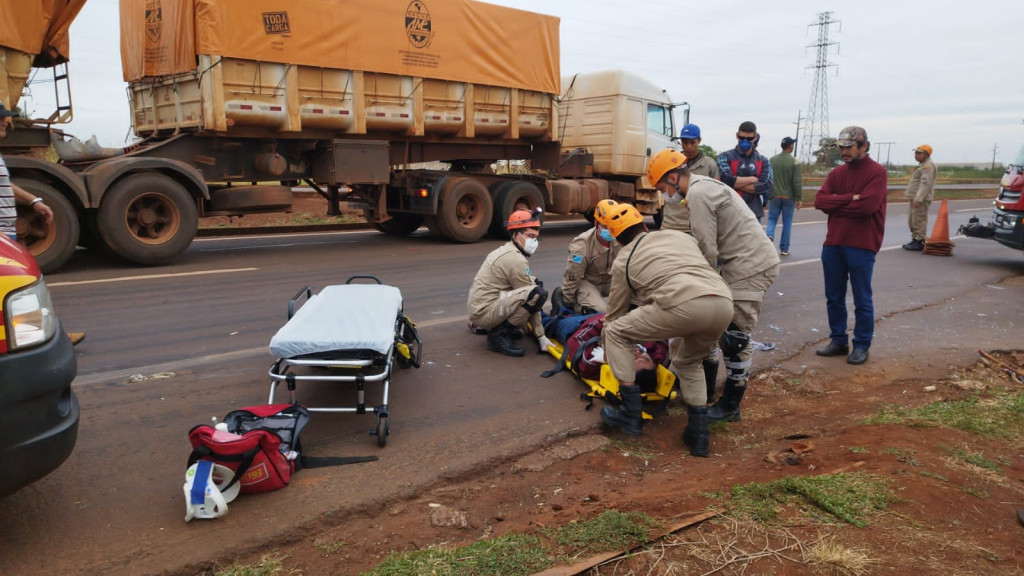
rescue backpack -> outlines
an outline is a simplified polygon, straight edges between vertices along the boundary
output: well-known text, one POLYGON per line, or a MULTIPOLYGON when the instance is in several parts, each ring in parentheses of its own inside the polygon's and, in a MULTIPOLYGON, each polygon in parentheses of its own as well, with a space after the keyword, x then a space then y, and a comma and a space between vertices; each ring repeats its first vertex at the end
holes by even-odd
POLYGON ((259 493, 275 490, 288 485, 292 474, 303 467, 312 468, 378 460, 376 456, 364 457, 310 457, 302 454, 300 434, 310 420, 309 410, 299 404, 272 404, 242 408, 228 413, 223 420, 228 430, 218 430, 206 424, 193 427, 188 434, 193 449, 188 459, 188 467, 200 460, 208 460, 231 469, 235 475, 222 491, 238 483, 242 493, 259 493))

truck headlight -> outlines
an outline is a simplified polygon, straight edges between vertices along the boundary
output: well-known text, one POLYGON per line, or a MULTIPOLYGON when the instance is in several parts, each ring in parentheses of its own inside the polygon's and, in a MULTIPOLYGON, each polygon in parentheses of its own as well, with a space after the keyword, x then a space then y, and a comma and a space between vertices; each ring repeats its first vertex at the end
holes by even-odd
POLYGON ((7 297, 3 308, 8 350, 12 351, 40 344, 49 340, 55 334, 57 322, 49 292, 44 281, 40 279, 39 281, 20 289, 12 291, 7 297))

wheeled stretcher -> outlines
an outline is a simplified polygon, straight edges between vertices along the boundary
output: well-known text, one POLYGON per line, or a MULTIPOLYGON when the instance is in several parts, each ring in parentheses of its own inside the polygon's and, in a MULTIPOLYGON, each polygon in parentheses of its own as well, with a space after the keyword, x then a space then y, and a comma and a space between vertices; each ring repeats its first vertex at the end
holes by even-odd
POLYGON ((389 432, 388 397, 393 365, 397 363, 400 368, 419 367, 422 350, 422 344, 414 325, 404 313, 402 295, 398 288, 382 284, 375 276, 351 276, 344 285, 330 285, 316 294, 307 285, 288 302, 288 322, 271 338, 270 351, 275 360, 269 371, 270 385, 269 403, 274 404, 278 383, 287 383, 290 403, 296 403, 296 388, 298 382, 331 382, 355 384, 356 401, 354 406, 328 407, 306 406, 311 412, 353 412, 359 414, 371 412, 376 416, 376 424, 370 431, 381 447, 385 446, 389 432), (366 383, 381 383, 381 404, 366 407, 366 383), (374 284, 352 284, 357 279, 373 280, 374 284))

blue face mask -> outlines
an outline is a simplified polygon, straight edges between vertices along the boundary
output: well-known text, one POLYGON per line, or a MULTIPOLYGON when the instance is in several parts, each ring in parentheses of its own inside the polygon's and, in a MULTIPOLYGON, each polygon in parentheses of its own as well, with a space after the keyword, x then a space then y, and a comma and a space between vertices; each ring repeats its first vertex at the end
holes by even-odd
POLYGON ((613 242, 614 238, 607 229, 600 229, 599 235, 602 240, 606 242, 613 242))
POLYGON ((739 140, 738 146, 741 151, 745 153, 750 151, 753 146, 753 142, 750 140, 739 140))

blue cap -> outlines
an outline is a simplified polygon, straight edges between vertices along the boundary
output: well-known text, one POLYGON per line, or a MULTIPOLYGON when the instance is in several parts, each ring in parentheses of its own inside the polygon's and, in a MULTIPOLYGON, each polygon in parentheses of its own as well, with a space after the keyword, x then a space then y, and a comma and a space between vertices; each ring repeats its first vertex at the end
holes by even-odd
POLYGON ((692 124, 686 124, 681 130, 680 135, 680 139, 701 139, 701 134, 699 126, 692 124))

